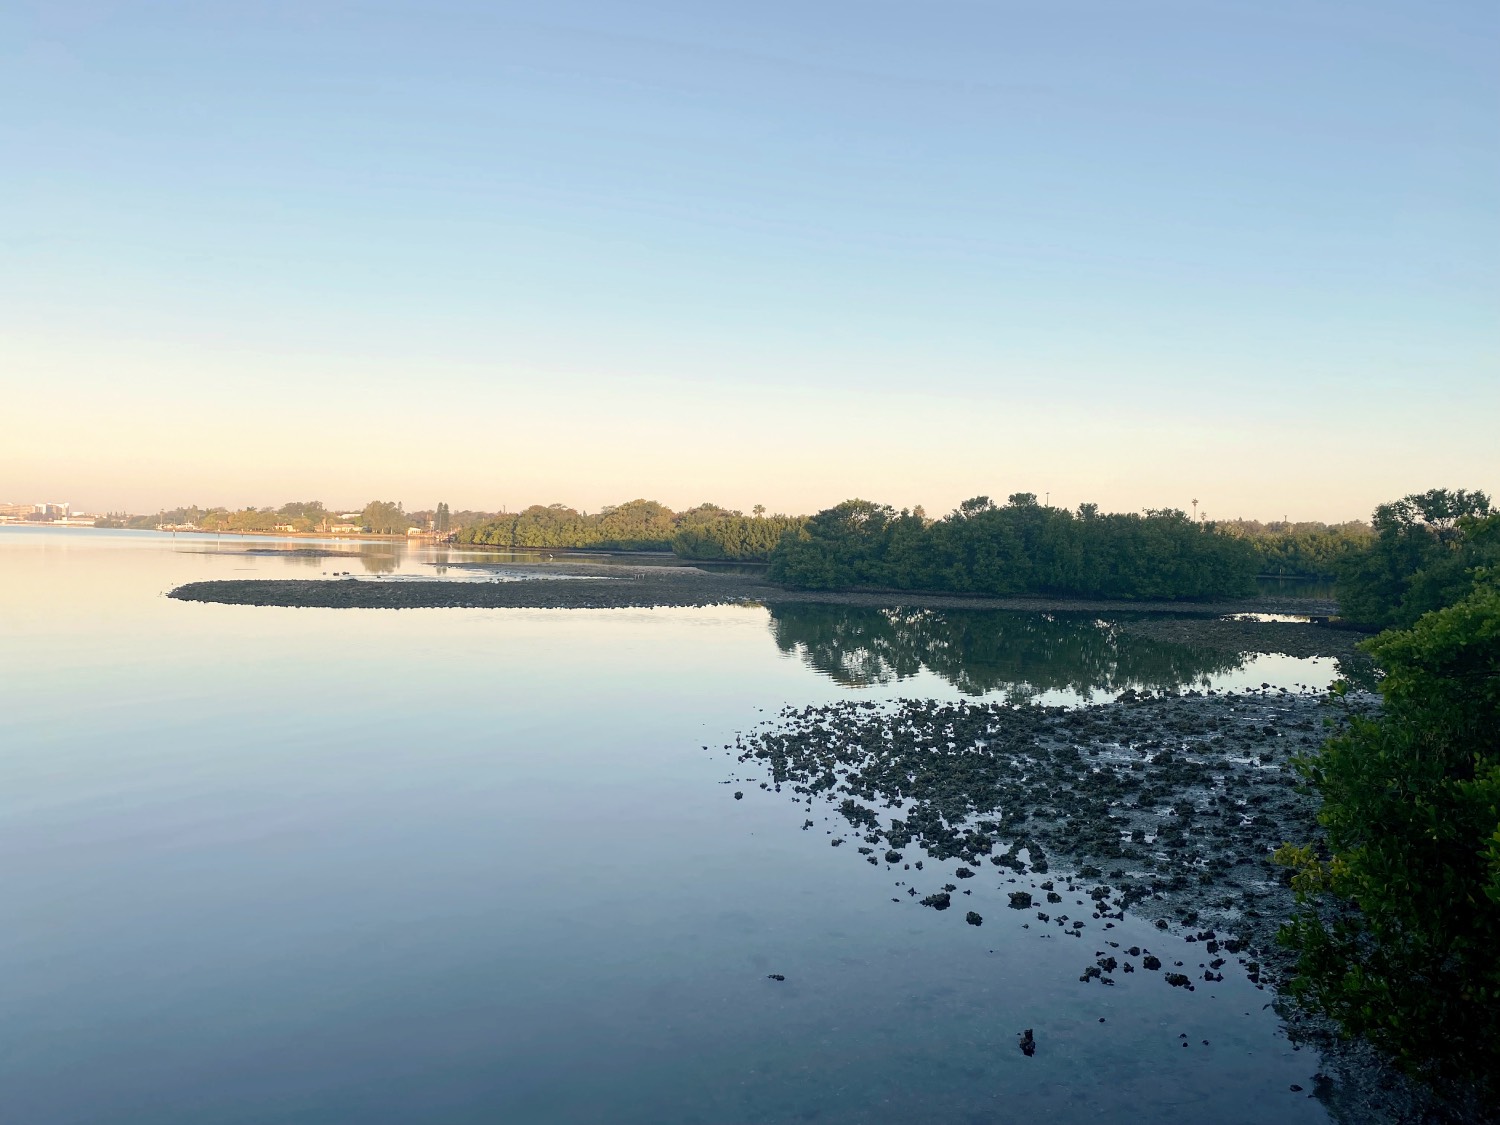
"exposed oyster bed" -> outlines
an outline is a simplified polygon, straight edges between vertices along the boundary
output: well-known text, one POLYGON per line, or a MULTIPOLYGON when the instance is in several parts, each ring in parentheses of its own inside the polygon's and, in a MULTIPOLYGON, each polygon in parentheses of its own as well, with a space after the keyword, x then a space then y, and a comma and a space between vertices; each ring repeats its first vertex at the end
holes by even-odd
MULTIPOLYGON (((1073 708, 914 700, 883 704, 861 701, 787 709, 731 745, 745 771, 730 780, 786 794, 814 812, 824 805, 829 844, 893 874, 894 899, 916 909, 950 910, 955 924, 1011 923, 1079 940, 1079 980, 1087 987, 1108 987, 1124 974, 1159 974, 1163 986, 1195 990, 1236 970, 1263 989, 1281 982, 1290 962, 1274 933, 1295 907, 1285 874, 1269 857, 1281 843, 1317 840, 1316 799, 1301 787, 1291 759, 1317 745, 1350 716, 1377 708, 1377 697, 1355 692, 1333 703, 1318 694, 1269 690, 1243 694, 1123 695, 1113 703, 1073 708), (1155 953, 1146 942, 1112 940, 1127 917, 1148 919, 1163 938, 1155 953), (974 887, 1000 890, 1001 919, 970 910, 974 887)), ((1364 1121, 1414 1121, 1433 1111, 1424 1096, 1361 1044, 1340 1043, 1324 1020, 1283 1006, 1292 1036, 1317 1043, 1332 1074, 1319 1077, 1319 1093, 1339 1117, 1364 1121)), ((810 815, 803 830, 821 827, 810 815)))

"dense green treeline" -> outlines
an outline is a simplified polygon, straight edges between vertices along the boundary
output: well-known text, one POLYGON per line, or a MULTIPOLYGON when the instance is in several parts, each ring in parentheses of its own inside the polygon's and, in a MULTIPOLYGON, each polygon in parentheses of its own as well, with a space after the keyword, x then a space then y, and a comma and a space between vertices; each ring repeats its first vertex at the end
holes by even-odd
POLYGON ((674 536, 671 543, 674 553, 683 558, 701 560, 766 561, 785 533, 799 531, 806 523, 806 517, 772 516, 745 516, 736 513, 684 526, 674 536))
POLYGON ((968 501, 942 520, 930 521, 918 513, 854 499, 812 516, 801 530, 785 535, 771 557, 770 579, 788 585, 819 590, 869 587, 997 595, 1066 595, 1132 599, 1200 599, 1253 594, 1258 555, 1246 539, 1221 532, 1214 524, 1195 523, 1179 510, 1149 511, 1145 515, 1100 513, 1094 505, 1083 504, 1076 512, 1040 505, 1033 494, 1014 494, 1002 508, 983 496, 968 501))
POLYGON ((689 559, 765 559, 785 531, 801 524, 799 518, 763 515, 759 508, 751 517, 709 503, 678 513, 654 501, 637 499, 590 514, 559 504, 535 505, 517 513, 499 515, 459 531, 456 540, 465 544, 528 548, 579 548, 671 551, 689 559))
POLYGON ((1236 520, 1219 523, 1219 529, 1225 533, 1246 539, 1257 550, 1259 575, 1295 578, 1330 579, 1336 576, 1340 563, 1351 554, 1368 546, 1373 535, 1372 526, 1359 520, 1330 525, 1319 522, 1270 522, 1236 520))
POLYGON ((1373 517, 1373 536, 1365 548, 1348 553, 1339 563, 1337 587, 1342 617, 1370 628, 1412 626, 1424 613, 1452 604, 1470 590, 1474 568, 1500 565, 1500 516, 1491 515, 1489 498, 1482 492, 1432 490, 1378 506, 1373 517))
POLYGON ((483 523, 461 529, 456 536, 458 543, 504 547, 542 548, 608 548, 630 550, 668 550, 678 526, 678 517, 669 509, 654 501, 638 499, 591 514, 581 512, 561 504, 531 506, 518 513, 499 515, 483 523))
POLYGON ((1320 797, 1327 843, 1283 846, 1277 857, 1292 868, 1303 908, 1281 935, 1299 957, 1293 991, 1338 1021, 1347 1032, 1368 1037, 1417 1074, 1440 1080, 1456 1101, 1488 1103, 1490 1113, 1500 1108, 1500 797, 1500 565, 1500 521, 1483 494, 1434 490, 1380 506, 1374 515, 1375 540, 1341 567, 1340 596, 1345 614, 1365 623, 1397 625, 1362 645, 1381 670, 1382 711, 1373 718, 1357 719, 1299 766, 1320 797))

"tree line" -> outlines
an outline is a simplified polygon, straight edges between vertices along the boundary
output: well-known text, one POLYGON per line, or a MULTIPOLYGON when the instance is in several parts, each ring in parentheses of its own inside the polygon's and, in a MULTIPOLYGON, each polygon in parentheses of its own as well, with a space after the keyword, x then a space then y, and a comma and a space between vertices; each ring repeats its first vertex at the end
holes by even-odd
POLYGON ((1242 596, 1253 592, 1259 559, 1248 540, 1172 509, 1105 514, 1092 504, 1081 504, 1076 512, 1040 504, 1032 493, 1016 493, 1001 507, 982 496, 966 501, 943 519, 929 521, 920 510, 900 510, 863 500, 850 500, 814 515, 800 528, 785 532, 770 557, 769 577, 777 583, 809 589, 883 588, 1007 596, 1020 595, 1078 596, 1129 599, 1201 599, 1242 596))
POLYGON ((1476 568, 1500 565, 1500 529, 1484 492, 1432 490, 1377 506, 1372 519, 1373 534, 1362 548, 1345 554, 1336 568, 1340 613, 1349 621, 1374 629, 1411 626, 1425 613, 1451 605, 1470 590, 1476 568))
POLYGON ((678 513, 655 501, 637 499, 590 514, 561 504, 534 505, 514 514, 500 514, 457 531, 458 543, 513 548, 558 548, 672 551, 682 558, 751 560, 767 558, 784 531, 800 524, 799 518, 778 515, 768 516, 759 507, 749 516, 708 503, 678 513))
POLYGON ((767 561, 785 533, 798 531, 807 524, 807 517, 757 514, 748 517, 736 512, 711 519, 687 523, 672 537, 671 548, 678 557, 699 560, 767 561))
POLYGON ((96 526, 135 529, 153 529, 159 526, 186 527, 208 532, 263 532, 288 531, 298 533, 326 532, 333 526, 351 524, 364 533, 388 535, 403 534, 412 526, 444 532, 457 520, 475 513, 452 513, 446 503, 441 503, 433 510, 406 512, 400 502, 372 500, 357 511, 329 510, 321 500, 289 501, 278 507, 249 507, 242 508, 185 506, 148 514, 111 513, 96 521, 96 526))
POLYGON ((1334 579, 1344 559, 1368 546, 1374 533, 1372 526, 1364 521, 1350 521, 1334 524, 1310 521, 1305 522, 1233 520, 1220 522, 1219 528, 1226 533, 1246 539, 1256 550, 1259 575, 1304 579, 1334 579))

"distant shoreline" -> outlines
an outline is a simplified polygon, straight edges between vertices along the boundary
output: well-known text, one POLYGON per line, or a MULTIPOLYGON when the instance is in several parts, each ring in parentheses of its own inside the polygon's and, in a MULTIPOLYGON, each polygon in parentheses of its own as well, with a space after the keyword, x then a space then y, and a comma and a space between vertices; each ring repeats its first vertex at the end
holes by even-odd
POLYGON ((1237 650, 1277 651, 1299 656, 1348 654, 1360 638, 1359 634, 1297 622, 1225 620, 1226 615, 1253 613, 1320 617, 1336 611, 1331 602, 1261 596, 1237 601, 1206 603, 1022 597, 1004 598, 903 591, 815 591, 782 588, 757 575, 706 571, 690 566, 660 567, 559 563, 545 567, 548 576, 501 582, 280 579, 239 579, 192 582, 172 590, 167 596, 180 601, 248 606, 332 609, 622 609, 699 608, 734 605, 824 604, 876 608, 1086 613, 1138 619, 1125 627, 1171 640, 1237 650))

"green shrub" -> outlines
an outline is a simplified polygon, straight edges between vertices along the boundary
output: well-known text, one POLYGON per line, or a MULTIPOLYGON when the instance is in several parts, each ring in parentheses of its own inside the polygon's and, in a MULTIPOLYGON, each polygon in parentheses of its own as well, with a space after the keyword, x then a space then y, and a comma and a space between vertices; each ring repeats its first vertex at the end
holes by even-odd
POLYGON ((1293 992, 1333 1017, 1351 1034, 1361 1035, 1392 1052, 1406 1067, 1429 1076, 1489 1083, 1500 1070, 1500 587, 1491 571, 1469 575, 1470 592, 1454 605, 1422 615, 1409 629, 1382 634, 1363 645, 1387 673, 1379 686, 1385 705, 1377 718, 1356 720, 1301 767, 1324 801, 1320 818, 1327 831, 1328 857, 1320 860, 1311 847, 1283 848, 1278 857, 1297 870, 1293 883, 1305 905, 1281 936, 1299 955, 1293 992))

